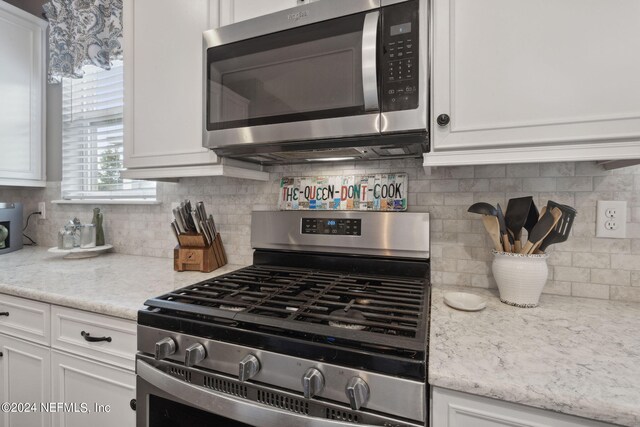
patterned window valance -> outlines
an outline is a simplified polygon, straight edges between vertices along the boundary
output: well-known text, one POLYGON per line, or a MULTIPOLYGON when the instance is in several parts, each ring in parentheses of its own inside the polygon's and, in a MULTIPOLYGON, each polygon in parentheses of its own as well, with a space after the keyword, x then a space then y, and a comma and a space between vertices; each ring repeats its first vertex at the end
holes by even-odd
POLYGON ((82 67, 91 64, 107 70, 111 68, 111 61, 122 58, 122 0, 51 0, 42 6, 50 25, 49 36, 49 82, 59 82, 62 77, 82 78, 83 74, 82 67))

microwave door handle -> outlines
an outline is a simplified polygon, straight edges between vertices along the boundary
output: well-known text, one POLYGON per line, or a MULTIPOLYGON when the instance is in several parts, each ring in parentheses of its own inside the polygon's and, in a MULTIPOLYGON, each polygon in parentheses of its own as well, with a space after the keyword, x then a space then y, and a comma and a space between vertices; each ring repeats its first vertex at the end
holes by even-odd
POLYGON ((362 35, 362 78, 364 105, 365 111, 379 110, 377 72, 377 42, 378 24, 380 13, 378 10, 367 14, 364 20, 362 35))

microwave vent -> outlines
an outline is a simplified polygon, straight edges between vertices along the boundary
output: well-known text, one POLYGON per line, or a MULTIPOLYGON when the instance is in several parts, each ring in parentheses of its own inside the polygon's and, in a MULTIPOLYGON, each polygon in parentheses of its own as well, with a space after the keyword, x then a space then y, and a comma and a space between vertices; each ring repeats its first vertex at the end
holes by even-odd
POLYGON ((337 148, 335 149, 317 150, 281 152, 275 153, 274 155, 281 159, 292 160, 321 159, 328 157, 362 157, 362 151, 355 148, 337 148))

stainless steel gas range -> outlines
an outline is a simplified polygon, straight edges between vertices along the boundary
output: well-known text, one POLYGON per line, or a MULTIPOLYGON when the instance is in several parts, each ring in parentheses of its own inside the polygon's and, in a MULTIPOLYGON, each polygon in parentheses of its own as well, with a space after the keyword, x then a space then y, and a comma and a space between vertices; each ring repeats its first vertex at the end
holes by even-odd
POLYGON ((137 395, 137 427, 226 426, 260 426, 269 427, 365 425, 376 426, 426 426, 428 422, 427 346, 430 290, 429 275, 429 214, 368 212, 296 212, 254 212, 252 218, 252 245, 255 251, 253 265, 148 300, 138 316, 137 395))

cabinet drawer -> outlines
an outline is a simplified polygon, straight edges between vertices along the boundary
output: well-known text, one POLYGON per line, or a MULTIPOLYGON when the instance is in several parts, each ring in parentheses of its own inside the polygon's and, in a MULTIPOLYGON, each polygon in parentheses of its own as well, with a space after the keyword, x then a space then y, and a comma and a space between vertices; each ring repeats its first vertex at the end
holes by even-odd
POLYGON ((63 307, 52 306, 51 314, 52 332, 52 348, 60 349, 133 370, 135 361, 136 345, 136 326, 135 322, 63 307))
POLYGON ((50 342, 50 306, 49 304, 3 294, 0 294, 0 327, 0 332, 49 346, 50 342))

